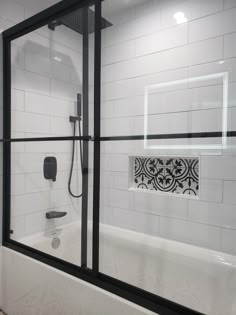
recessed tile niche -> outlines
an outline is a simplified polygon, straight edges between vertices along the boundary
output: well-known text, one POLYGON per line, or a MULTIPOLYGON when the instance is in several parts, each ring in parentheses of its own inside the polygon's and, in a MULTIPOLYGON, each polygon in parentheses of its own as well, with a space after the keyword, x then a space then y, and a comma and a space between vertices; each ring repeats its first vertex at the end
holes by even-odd
POLYGON ((199 157, 181 157, 159 156, 130 156, 130 189, 153 191, 171 194, 185 195, 187 197, 199 197, 199 157))

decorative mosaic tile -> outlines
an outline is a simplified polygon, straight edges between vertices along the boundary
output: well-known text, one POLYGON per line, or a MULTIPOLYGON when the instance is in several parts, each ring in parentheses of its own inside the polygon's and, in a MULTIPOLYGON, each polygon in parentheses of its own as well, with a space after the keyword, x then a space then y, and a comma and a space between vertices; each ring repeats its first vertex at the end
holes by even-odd
POLYGON ((183 194, 186 195, 198 196, 199 192, 199 158, 186 158, 154 157, 134 157, 133 170, 134 174, 133 178, 133 182, 134 188, 142 189, 159 191, 167 193, 183 194))

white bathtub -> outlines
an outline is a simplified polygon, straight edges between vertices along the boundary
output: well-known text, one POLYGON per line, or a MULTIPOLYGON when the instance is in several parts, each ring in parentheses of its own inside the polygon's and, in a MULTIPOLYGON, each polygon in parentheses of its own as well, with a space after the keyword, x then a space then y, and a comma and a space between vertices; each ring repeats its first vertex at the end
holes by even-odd
MULTIPOLYGON (((226 254, 156 237, 151 237, 146 235, 109 226, 101 225, 100 266, 100 271, 111 276, 169 299, 206 314, 213 315, 236 315, 236 257, 226 254)), ((80 265, 80 222, 61 227, 58 231, 44 235, 40 234, 20 240, 25 244, 78 265, 80 265), (52 249, 52 237, 59 237, 61 243, 58 249, 52 249)), ((89 241, 89 253, 90 251, 91 238, 89 241)))

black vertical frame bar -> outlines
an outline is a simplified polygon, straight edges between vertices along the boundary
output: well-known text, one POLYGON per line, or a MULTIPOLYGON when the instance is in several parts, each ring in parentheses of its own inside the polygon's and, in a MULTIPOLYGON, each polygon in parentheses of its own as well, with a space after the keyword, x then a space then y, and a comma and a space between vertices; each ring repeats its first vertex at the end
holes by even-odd
POLYGON ((100 206, 100 116, 101 116, 100 112, 101 100, 100 101, 101 93, 101 0, 95 0, 95 46, 94 69, 94 164, 93 203, 93 231, 92 260, 92 270, 95 275, 99 273, 99 244, 100 246, 99 238, 100 230, 99 232, 100 206))
MULTIPOLYGON (((11 42, 3 37, 3 99, 3 139, 11 139, 11 42)), ((3 242, 10 239, 10 206, 11 200, 10 196, 11 188, 11 153, 11 142, 4 142, 3 145, 3 242)))
MULTIPOLYGON (((87 244, 88 222, 88 175, 89 145, 88 141, 83 141, 83 151, 82 184, 82 204, 81 227, 81 267, 86 268, 87 266, 87 244)), ((89 102, 89 52, 88 17, 88 7, 84 7, 83 9, 83 71, 82 95, 83 105, 83 136, 88 136, 89 130, 89 112, 88 108, 89 102)))

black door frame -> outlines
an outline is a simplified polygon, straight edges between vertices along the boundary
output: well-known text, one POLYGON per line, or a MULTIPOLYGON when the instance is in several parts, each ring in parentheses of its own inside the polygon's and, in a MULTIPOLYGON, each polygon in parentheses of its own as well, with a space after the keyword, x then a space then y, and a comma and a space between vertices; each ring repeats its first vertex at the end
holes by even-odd
MULTIPOLYGON (((3 139, 0 141, 3 142, 3 246, 11 249, 81 279, 143 307, 160 315, 196 315, 200 313, 156 295, 106 275, 99 272, 99 213, 100 209, 99 205, 100 197, 100 147, 101 141, 126 140, 136 140, 143 139, 145 136, 121 137, 101 137, 100 133, 101 81, 101 4, 102 0, 67 0, 62 1, 3 32, 3 139), (94 137, 92 138, 87 134, 82 137, 65 137, 23 138, 11 139, 11 41, 29 33, 76 9, 82 8, 86 8, 91 5, 95 5, 95 42, 94 75, 94 137), (11 232, 10 227, 11 191, 11 143, 18 142, 55 141, 70 141, 72 140, 84 140, 86 151, 90 140, 94 142, 94 153, 93 216, 93 236, 92 259, 92 269, 88 269, 86 265, 87 245, 87 226, 85 229, 83 241, 84 251, 83 249, 84 264, 80 267, 47 254, 13 240, 10 237, 11 232)), ((194 138, 194 134, 184 134, 177 137, 194 138)), ((84 219, 87 220, 87 211, 84 215, 84 219)), ((219 136, 219 132, 211 136, 219 136)), ((85 38, 85 45, 88 40, 85 38)), ((195 137, 202 137, 199 134, 195 137)), ((87 178, 84 183, 87 185, 87 178)), ((170 138, 171 135, 165 135, 170 138)))

